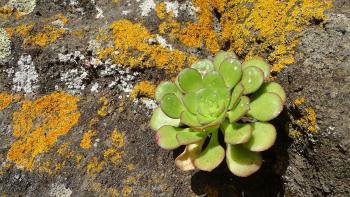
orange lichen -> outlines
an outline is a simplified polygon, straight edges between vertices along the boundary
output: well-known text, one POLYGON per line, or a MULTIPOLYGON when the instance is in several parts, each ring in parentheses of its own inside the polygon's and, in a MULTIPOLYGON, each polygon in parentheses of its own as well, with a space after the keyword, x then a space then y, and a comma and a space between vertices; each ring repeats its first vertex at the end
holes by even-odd
POLYGON ((29 23, 31 24, 22 24, 16 27, 15 29, 16 33, 23 37, 27 37, 28 36, 30 32, 33 28, 35 24, 33 23, 29 23))
POLYGON ((133 171, 135 168, 134 164, 128 164, 127 167, 128 171, 133 171))
POLYGON ((112 144, 116 147, 120 148, 124 146, 124 139, 123 134, 122 134, 119 132, 118 131, 116 128, 112 133, 111 138, 112 144))
POLYGON ((165 2, 161 2, 157 4, 155 10, 157 15, 159 19, 164 19, 166 16, 166 6, 165 2))
POLYGON ((135 99, 139 97, 142 97, 153 98, 155 94, 156 85, 153 83, 149 81, 142 81, 135 85, 131 93, 131 99, 135 99))
POLYGON ((293 103, 295 106, 299 106, 305 103, 305 99, 302 97, 298 97, 300 98, 296 98, 293 103))
POLYGON ((93 175, 98 173, 102 171, 104 166, 106 165, 106 162, 102 161, 100 162, 97 157, 93 157, 91 162, 89 163, 88 164, 86 169, 89 175, 93 175))
POLYGON ((13 100, 14 96, 10 94, 6 93, 2 92, 4 93, 0 93, 0 111, 6 108, 13 100))
POLYGON ((67 142, 63 142, 58 149, 57 152, 61 157, 66 158, 70 158, 74 156, 75 152, 71 150, 68 149, 69 143, 67 142))
POLYGON ((101 97, 98 102, 103 104, 102 106, 98 111, 98 115, 102 117, 105 117, 106 116, 108 112, 108 108, 109 102, 107 98, 105 97, 101 97))
POLYGON ((4 29, 6 32, 10 40, 12 38, 14 33, 14 29, 12 27, 8 27, 4 29))
POLYGON ((25 41, 24 44, 27 45, 35 46, 44 47, 50 44, 55 42, 58 39, 64 35, 65 31, 65 29, 51 26, 45 26, 43 30, 43 31, 28 37, 25 41))
MULTIPOLYGON (((332 0, 290 0, 286 1, 264 0, 193 0, 194 5, 199 8, 197 14, 197 20, 186 24, 185 28, 179 29, 179 25, 170 14, 167 19, 159 25, 159 32, 178 39, 184 44, 191 47, 199 48, 203 46, 213 53, 217 52, 223 45, 229 46, 229 50, 237 53, 247 59, 255 55, 262 55, 267 54, 266 58, 273 64, 272 71, 279 71, 286 66, 295 62, 294 58, 295 48, 299 42, 298 37, 305 27, 313 21, 322 21, 326 19, 325 11, 332 6, 332 0), (215 11, 221 16, 220 19, 214 19, 215 11), (217 25, 214 20, 218 20, 217 25), (218 27, 215 30, 214 26, 218 27)), ((161 4, 158 4, 158 17, 163 20, 164 11, 161 4)))
POLYGON ((171 50, 161 46, 160 44, 149 44, 149 40, 155 40, 157 35, 152 35, 145 27, 140 24, 130 22, 129 20, 120 20, 112 23, 110 27, 112 32, 112 37, 114 41, 115 49, 118 52, 113 55, 112 53, 112 60, 125 66, 134 67, 138 66, 144 68, 154 67, 155 66, 159 68, 164 69, 170 73, 176 72, 180 70, 185 66, 188 54, 184 52, 177 50, 171 50))
POLYGON ((85 132, 82 139, 80 143, 80 147, 86 149, 88 149, 92 147, 92 140, 91 138, 95 136, 96 136, 96 132, 92 130, 88 130, 90 131, 85 132))
POLYGON ((77 110, 77 106, 78 98, 63 92, 55 92, 51 94, 40 98, 35 101, 31 101, 27 100, 23 102, 20 110, 13 113, 13 136, 19 139, 13 143, 6 157, 18 165, 27 169, 32 169, 34 160, 37 156, 50 150, 56 143, 59 137, 66 134, 78 121, 80 114, 77 110))
POLYGON ((130 195, 132 191, 132 187, 128 186, 124 186, 126 187, 123 187, 122 191, 122 195, 125 196, 130 196, 130 195))

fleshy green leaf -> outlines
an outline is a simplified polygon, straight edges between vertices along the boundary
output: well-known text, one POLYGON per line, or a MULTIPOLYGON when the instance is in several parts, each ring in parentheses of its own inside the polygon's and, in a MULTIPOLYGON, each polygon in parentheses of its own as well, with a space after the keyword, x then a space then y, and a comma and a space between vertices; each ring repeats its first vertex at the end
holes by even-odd
POLYGON ((239 85, 238 83, 234 89, 233 89, 230 101, 228 108, 228 110, 230 110, 235 107, 236 107, 237 103, 240 101, 240 97, 242 96, 244 89, 243 85, 239 83, 239 85))
POLYGON ((214 71, 214 65, 212 61, 208 59, 202 59, 200 60, 199 60, 195 62, 191 65, 191 68, 195 69, 200 72, 203 77, 206 73, 214 71))
POLYGON ((270 73, 271 67, 265 60, 260 57, 255 57, 251 59, 246 61, 242 63, 243 70, 248 67, 250 67, 252 66, 260 68, 263 72, 264 74, 264 78, 266 78, 270 76, 270 73))
POLYGON ((240 145, 235 145, 227 144, 226 156, 226 160, 228 167, 231 172, 237 176, 243 177, 247 177, 258 171, 262 164, 262 159, 259 153, 255 152, 252 152, 244 148, 240 145))
POLYGON ((215 90, 225 88, 225 83, 221 75, 217 72, 213 71, 214 72, 207 73, 203 78, 203 83, 204 87, 215 90))
POLYGON ((157 86, 155 93, 155 99, 160 102, 162 97, 166 94, 171 93, 172 93, 176 94, 180 96, 181 94, 180 90, 177 87, 174 83, 167 81, 168 82, 163 82, 157 86))
POLYGON ((223 147, 219 144, 218 137, 218 131, 214 131, 216 132, 213 132, 210 140, 208 145, 207 146, 194 161, 195 166, 199 169, 205 171, 211 171, 217 167, 223 160, 225 156, 225 151, 223 147))
POLYGON ((258 152, 264 151, 270 148, 274 143, 276 139, 277 135, 275 127, 271 124, 266 122, 256 122, 252 124, 253 129, 252 136, 248 142, 243 145, 243 146, 251 151, 258 152))
POLYGON ((183 153, 178 156, 175 160, 175 165, 180 169, 184 171, 194 170, 195 168, 194 164, 194 160, 197 158, 201 151, 205 139, 203 139, 195 143, 187 145, 183 153))
POLYGON ((194 114, 197 113, 198 105, 197 94, 193 92, 191 92, 187 93, 184 97, 183 95, 183 102, 184 106, 188 109, 187 110, 194 114))
POLYGON ((181 123, 182 123, 191 127, 200 127, 201 125, 198 120, 195 114, 190 113, 192 112, 187 111, 183 111, 180 116, 181 123))
POLYGON ((217 53, 214 58, 213 63, 214 61, 215 70, 218 71, 221 64, 224 60, 224 59, 229 58, 236 58, 237 60, 237 56, 232 52, 221 51, 217 53))
POLYGON ((252 132, 252 125, 248 124, 235 123, 231 123, 226 119, 221 125, 222 132, 224 133, 224 139, 225 143, 230 144, 240 144, 248 142, 249 138, 250 139, 252 132))
POLYGON ((242 72, 241 64, 240 63, 237 59, 231 58, 226 58, 221 64, 219 68, 219 72, 220 74, 223 78, 226 85, 229 89, 233 88, 238 82, 241 78, 242 72))
POLYGON ((241 84, 242 84, 244 88, 244 92, 242 93, 246 94, 244 95, 252 93, 259 89, 263 82, 264 76, 262 70, 257 67, 251 66, 246 68, 243 71, 242 79, 241 80, 241 84))
POLYGON ((167 126, 163 126, 159 129, 158 130, 156 134, 156 141, 158 145, 162 148, 170 150, 174 149, 180 146, 176 138, 176 134, 179 132, 183 132, 184 130, 188 130, 189 128, 184 129, 166 125, 167 126))
POLYGON ((195 91, 201 88, 202 86, 202 77, 200 73, 196 70, 192 68, 187 68, 185 69, 179 73, 178 77, 178 81, 180 88, 186 92, 195 91))
POLYGON ((181 132, 178 132, 176 138, 177 136, 177 140, 180 145, 186 145, 191 144, 197 142, 201 140, 207 136, 207 134, 206 132, 194 131, 191 129, 181 132))
POLYGON ((254 99, 250 104, 250 109, 247 114, 252 117, 260 121, 268 121, 273 119, 279 115, 283 108, 283 102, 282 100, 277 94, 268 92, 261 95, 255 98, 254 99))
POLYGON ((153 130, 157 130, 161 127, 165 125, 173 126, 176 127, 180 126, 180 119, 174 119, 169 117, 165 114, 164 114, 162 110, 159 107, 155 109, 153 113, 150 121, 150 125, 153 130))
POLYGON ((181 112, 185 110, 185 109, 181 101, 178 96, 173 93, 170 93, 163 96, 161 101, 160 104, 162 110, 165 114, 171 118, 175 118, 176 119, 180 117, 181 112))
POLYGON ((229 119, 231 123, 234 122, 236 122, 238 120, 247 113, 250 107, 250 101, 248 97, 244 96, 242 96, 239 102, 235 108, 231 111, 227 112, 228 116, 229 119))
POLYGON ((263 84, 262 85, 259 89, 254 95, 254 97, 257 97, 265 93, 269 92, 274 93, 280 96, 283 102, 283 104, 286 100, 286 94, 283 88, 280 84, 270 81, 272 82, 267 82, 263 84))

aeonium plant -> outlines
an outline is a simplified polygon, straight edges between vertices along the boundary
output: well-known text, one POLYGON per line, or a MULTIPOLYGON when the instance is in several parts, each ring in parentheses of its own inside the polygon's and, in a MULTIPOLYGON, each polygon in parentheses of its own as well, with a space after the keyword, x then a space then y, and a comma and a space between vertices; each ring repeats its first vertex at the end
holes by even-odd
POLYGON ((260 152, 269 149, 274 143, 276 139, 276 128, 268 122, 278 116, 282 110, 287 96, 279 83, 265 80, 270 76, 270 65, 261 58, 254 58, 241 63, 234 53, 221 51, 212 59, 203 59, 195 62, 192 66, 181 71, 174 82, 162 82, 156 89, 155 99, 161 104, 154 111, 150 123, 151 128, 156 131, 156 141, 161 148, 170 150, 186 145, 184 152, 175 159, 175 165, 183 171, 198 169, 205 171, 213 171, 225 158, 230 171, 237 176, 246 177, 256 172, 262 164, 262 159, 260 152), (227 150, 219 142, 219 135, 223 135, 227 150))

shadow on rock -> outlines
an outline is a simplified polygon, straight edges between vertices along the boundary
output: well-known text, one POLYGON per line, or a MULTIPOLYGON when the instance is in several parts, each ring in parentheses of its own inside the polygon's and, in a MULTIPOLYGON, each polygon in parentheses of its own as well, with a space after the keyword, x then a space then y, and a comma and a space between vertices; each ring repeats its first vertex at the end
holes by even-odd
POLYGON ((284 185, 282 175, 284 174, 289 163, 289 158, 287 150, 291 143, 291 139, 288 137, 285 124, 289 121, 287 113, 285 109, 280 116, 272 122, 276 127, 278 134, 277 139, 274 146, 267 151, 263 152, 262 154, 264 162, 260 170, 249 177, 243 178, 233 175, 228 169, 225 161, 217 168, 211 172, 206 172, 200 171, 194 174, 191 179, 191 187, 193 192, 198 195, 215 196, 255 196, 266 196, 271 197, 284 195, 284 185))

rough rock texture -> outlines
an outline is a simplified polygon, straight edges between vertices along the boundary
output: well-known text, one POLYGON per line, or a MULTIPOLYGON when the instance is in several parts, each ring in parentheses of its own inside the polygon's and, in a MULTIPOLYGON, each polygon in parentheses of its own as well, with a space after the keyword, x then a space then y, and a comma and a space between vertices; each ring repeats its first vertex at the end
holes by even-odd
MULTIPOLYGON (((334 0, 332 8, 321 10, 326 11, 328 18, 322 18, 318 10, 298 15, 296 20, 304 29, 289 32, 286 56, 271 55, 282 43, 269 40, 268 34, 250 33, 242 51, 237 40, 219 40, 218 48, 236 51, 242 59, 259 52, 276 66, 291 54, 295 61, 285 61, 284 69, 273 74, 284 87, 288 96, 288 101, 282 114, 273 122, 278 129, 278 137, 274 146, 263 154, 264 164, 257 173, 247 178, 239 178, 231 174, 224 163, 212 172, 182 172, 175 168, 174 159, 182 150, 170 152, 159 148, 154 141, 154 133, 148 125, 152 110, 156 105, 151 97, 151 87, 135 88, 143 81, 149 81, 155 84, 170 78, 183 67, 188 65, 192 57, 205 57, 215 52, 214 41, 206 38, 196 47, 196 39, 191 40, 175 31, 178 24, 169 17, 162 20, 161 6, 163 1, 143 0, 55 0, 51 1, 13 0, 16 4, 6 7, 6 3, 0 2, 0 32, 7 31, 8 37, 0 40, 11 40, 11 46, 0 43, 0 51, 10 51, 12 55, 0 58, 0 195, 9 196, 313 196, 350 196, 350 136, 349 132, 350 92, 350 2, 346 0, 334 0), (165 20, 173 27, 162 33, 160 24, 165 20), (138 31, 130 38, 123 40, 123 32, 132 33, 138 31), (294 48, 289 42, 295 38, 298 42, 294 48), (257 51, 252 50, 264 44, 268 45, 257 51), (137 45, 145 41, 137 35, 147 38, 144 45, 137 45), (309 17, 306 23, 298 18, 309 17)), ((172 13, 182 28, 192 22, 207 17, 197 14, 201 11, 195 3, 203 1, 164 1, 166 13, 172 13)), ((226 16, 226 12, 215 4, 209 13, 213 15, 213 25, 190 29, 200 33, 191 35, 198 38, 202 33, 208 37, 226 29, 220 20, 244 20, 247 16, 237 19, 226 16)), ((255 5, 246 1, 238 1, 229 8, 246 3, 247 12, 255 5)), ((318 8, 317 0, 303 0, 313 6, 318 8)), ((269 20, 261 23, 271 24, 269 20)))

